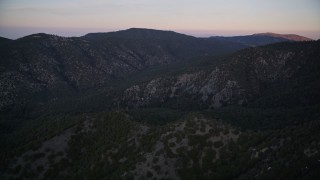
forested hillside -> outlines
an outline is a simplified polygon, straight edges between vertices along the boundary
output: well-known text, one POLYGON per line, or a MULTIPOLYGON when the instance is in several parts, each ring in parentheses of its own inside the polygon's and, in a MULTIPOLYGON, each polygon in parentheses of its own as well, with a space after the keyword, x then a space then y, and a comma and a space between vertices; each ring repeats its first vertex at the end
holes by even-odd
POLYGON ((274 42, 285 41, 279 43, 254 47, 261 42, 250 38, 250 45, 230 39, 197 38, 173 32, 134 28, 128 30, 109 33, 90 33, 84 36, 68 38, 44 34, 35 34, 15 40, 0 39, 0 142, 3 146, 0 150, 0 179, 253 179, 318 179, 320 170, 320 118, 320 41, 294 42, 269 35, 265 44, 271 43, 270 38, 279 38, 274 42))

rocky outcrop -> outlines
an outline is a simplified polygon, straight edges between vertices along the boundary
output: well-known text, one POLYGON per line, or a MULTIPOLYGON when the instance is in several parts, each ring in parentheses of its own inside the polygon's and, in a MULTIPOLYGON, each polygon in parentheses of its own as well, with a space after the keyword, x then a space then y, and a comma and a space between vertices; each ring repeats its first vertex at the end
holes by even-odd
MULTIPOLYGON (((212 70, 205 70, 192 73, 182 74, 174 76, 165 76, 157 78, 143 84, 137 84, 125 90, 120 101, 126 106, 133 107, 150 106, 172 106, 172 100, 173 104, 186 103, 186 106, 195 106, 209 108, 214 108, 226 105, 240 105, 245 104, 249 101, 258 97, 269 88, 277 87, 277 83, 289 84, 302 76, 317 76, 314 74, 303 74, 310 73, 307 69, 313 69, 311 72, 315 70, 319 65, 317 48, 319 48, 319 42, 302 43, 298 49, 293 43, 290 48, 281 49, 277 50, 269 47, 253 48, 241 51, 228 58, 223 64, 217 66, 212 70), (311 54, 307 58, 306 54, 311 54)), ((313 82, 311 86, 315 85, 313 82)))

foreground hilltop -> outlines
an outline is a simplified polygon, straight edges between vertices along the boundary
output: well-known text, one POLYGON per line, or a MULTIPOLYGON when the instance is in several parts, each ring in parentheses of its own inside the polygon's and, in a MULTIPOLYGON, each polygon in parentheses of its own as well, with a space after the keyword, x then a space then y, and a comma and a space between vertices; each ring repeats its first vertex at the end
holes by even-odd
POLYGON ((7 165, 8 169, 5 177, 31 179, 77 179, 81 178, 132 179, 148 179, 152 178, 161 179, 248 179, 255 177, 262 179, 282 179, 291 178, 314 179, 319 175, 318 150, 319 131, 320 124, 316 122, 307 123, 300 126, 289 126, 280 130, 260 132, 242 131, 238 128, 225 123, 219 119, 208 118, 200 114, 191 113, 176 121, 160 126, 154 126, 142 123, 137 123, 137 117, 129 115, 123 112, 112 112, 107 114, 93 115, 88 115, 76 125, 61 132, 56 136, 47 139, 38 144, 32 140, 33 148, 11 159, 7 165))

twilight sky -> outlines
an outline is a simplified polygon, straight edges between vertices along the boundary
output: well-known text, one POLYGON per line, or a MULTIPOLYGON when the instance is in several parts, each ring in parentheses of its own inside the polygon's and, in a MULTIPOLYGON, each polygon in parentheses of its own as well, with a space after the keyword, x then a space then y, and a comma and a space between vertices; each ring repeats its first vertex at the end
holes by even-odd
POLYGON ((249 34, 263 32, 288 33, 293 33, 302 35, 316 39, 320 39, 320 0, 0 0, 0 36, 11 38, 15 39, 29 34, 42 32, 66 36, 76 36, 83 35, 89 32, 103 32, 127 29, 133 27, 149 28, 165 30, 172 30, 197 36, 224 35, 224 36, 249 34))

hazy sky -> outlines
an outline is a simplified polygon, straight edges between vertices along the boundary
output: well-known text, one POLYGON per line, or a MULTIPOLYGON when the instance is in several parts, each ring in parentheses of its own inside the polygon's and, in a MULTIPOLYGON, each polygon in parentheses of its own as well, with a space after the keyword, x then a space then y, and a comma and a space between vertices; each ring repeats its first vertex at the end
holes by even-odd
POLYGON ((294 33, 304 35, 316 39, 320 38, 320 0, 0 0, 0 36, 15 38, 34 33, 42 32, 67 36, 78 36, 90 32, 101 32, 119 30, 134 27, 149 28, 167 30, 171 30, 199 36, 220 35, 239 35, 256 33, 261 32, 294 33))

